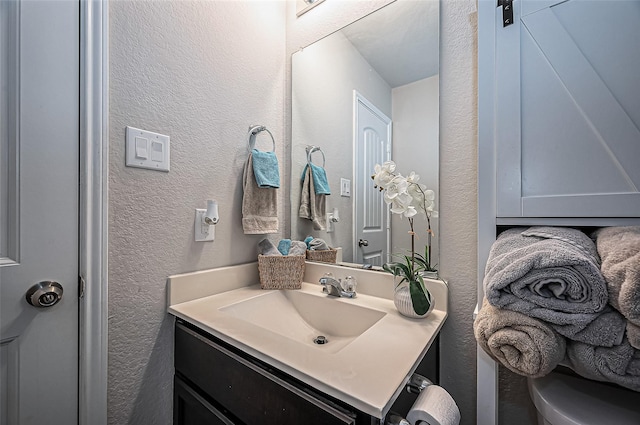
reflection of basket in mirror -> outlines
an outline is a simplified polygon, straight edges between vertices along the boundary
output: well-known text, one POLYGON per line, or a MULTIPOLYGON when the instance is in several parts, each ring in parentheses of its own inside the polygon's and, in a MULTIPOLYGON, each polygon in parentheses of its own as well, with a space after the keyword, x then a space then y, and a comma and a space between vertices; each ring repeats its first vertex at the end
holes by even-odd
POLYGON ((272 256, 258 255, 258 266, 261 289, 300 289, 305 269, 305 256, 301 255, 281 256, 272 256))
POLYGON ((306 250, 306 256, 307 260, 314 261, 324 262, 329 263, 336 263, 337 255, 337 249, 331 248, 328 250, 306 250))

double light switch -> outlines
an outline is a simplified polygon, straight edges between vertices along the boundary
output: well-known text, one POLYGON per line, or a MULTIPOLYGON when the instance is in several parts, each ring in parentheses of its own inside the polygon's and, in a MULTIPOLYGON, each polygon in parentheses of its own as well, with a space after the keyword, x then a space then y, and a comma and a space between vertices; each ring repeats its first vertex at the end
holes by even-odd
POLYGON ((143 130, 132 127, 126 127, 126 166, 150 169, 169 172, 170 158, 170 140, 169 136, 164 135, 143 130))

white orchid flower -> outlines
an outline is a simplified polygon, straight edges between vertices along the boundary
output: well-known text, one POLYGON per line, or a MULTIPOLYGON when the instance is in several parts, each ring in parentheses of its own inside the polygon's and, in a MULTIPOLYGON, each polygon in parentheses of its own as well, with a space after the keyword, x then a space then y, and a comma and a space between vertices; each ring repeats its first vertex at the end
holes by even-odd
POLYGON ((383 165, 377 164, 374 167, 374 173, 373 178, 375 186, 380 187, 386 189, 390 182, 395 176, 394 172, 397 165, 392 161, 387 161, 382 164, 383 165))
POLYGON ((407 182, 410 183, 416 184, 419 181, 420 177, 420 176, 413 171, 412 170, 407 178, 407 182))

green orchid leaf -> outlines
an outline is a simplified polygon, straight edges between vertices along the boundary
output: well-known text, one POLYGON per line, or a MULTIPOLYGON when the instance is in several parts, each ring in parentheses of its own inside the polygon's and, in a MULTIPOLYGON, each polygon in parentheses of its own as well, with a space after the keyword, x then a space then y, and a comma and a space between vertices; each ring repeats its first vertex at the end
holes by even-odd
POLYGON ((409 268, 405 264, 397 262, 393 262, 391 263, 385 263, 383 266, 383 270, 387 271, 395 276, 402 276, 403 278, 407 278, 411 276, 409 268))
POLYGON ((431 305, 431 296, 429 292, 424 288, 424 284, 417 280, 410 280, 409 285, 410 293, 414 310, 416 314, 421 315, 425 314, 429 309, 431 305))

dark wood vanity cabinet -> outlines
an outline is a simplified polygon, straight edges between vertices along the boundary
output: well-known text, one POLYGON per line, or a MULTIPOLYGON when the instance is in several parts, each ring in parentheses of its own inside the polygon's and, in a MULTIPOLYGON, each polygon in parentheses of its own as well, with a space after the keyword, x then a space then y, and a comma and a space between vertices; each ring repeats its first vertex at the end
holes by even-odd
MULTIPOLYGON (((380 421, 341 402, 321 393, 290 376, 262 362, 177 318, 175 333, 174 425, 230 425, 300 425, 378 425, 380 421)), ((434 371, 437 365, 433 364, 429 368, 434 371)))

